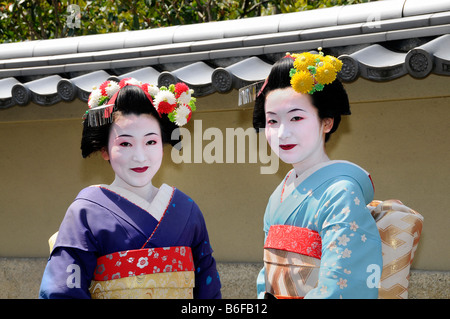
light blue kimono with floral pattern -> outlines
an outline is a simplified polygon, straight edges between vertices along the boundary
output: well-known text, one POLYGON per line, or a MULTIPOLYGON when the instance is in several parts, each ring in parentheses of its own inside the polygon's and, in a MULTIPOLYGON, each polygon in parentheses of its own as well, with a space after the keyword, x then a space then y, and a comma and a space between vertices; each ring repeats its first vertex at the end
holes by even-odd
MULTIPOLYGON (((378 285, 382 268, 381 239, 374 219, 366 206, 373 200, 374 190, 372 182, 368 173, 358 166, 352 163, 344 161, 331 161, 326 163, 319 164, 305 172, 299 177, 295 177, 295 171, 291 170, 270 197, 264 217, 264 229, 266 238, 271 225, 288 225, 307 228, 319 233, 322 241, 322 252, 318 282, 317 286, 306 294, 304 298, 378 298, 378 285)), ((265 283, 266 279, 264 267, 257 278, 257 286, 258 298, 263 298, 266 290, 265 283)))

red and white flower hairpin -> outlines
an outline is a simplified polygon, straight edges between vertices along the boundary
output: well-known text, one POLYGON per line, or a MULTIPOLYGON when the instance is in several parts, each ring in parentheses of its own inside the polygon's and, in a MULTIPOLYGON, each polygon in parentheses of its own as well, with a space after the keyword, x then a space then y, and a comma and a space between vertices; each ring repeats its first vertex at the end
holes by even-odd
POLYGON ((115 100, 120 89, 128 85, 132 85, 140 87, 146 94, 160 116, 167 116, 169 120, 178 126, 182 126, 189 122, 192 112, 196 110, 196 98, 191 95, 195 92, 184 83, 180 82, 176 84, 173 84, 168 87, 163 86, 159 87, 148 83, 143 83, 133 78, 127 78, 117 82, 112 80, 108 80, 102 83, 98 88, 94 87, 89 97, 88 104, 89 108, 83 118, 88 120, 89 126, 99 126, 112 122, 112 116, 115 100))

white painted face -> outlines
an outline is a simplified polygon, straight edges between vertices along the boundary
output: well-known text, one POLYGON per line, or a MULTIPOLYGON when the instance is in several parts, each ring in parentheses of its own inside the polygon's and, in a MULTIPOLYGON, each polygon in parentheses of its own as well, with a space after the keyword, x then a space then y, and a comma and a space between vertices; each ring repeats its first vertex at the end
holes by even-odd
POLYGON ((286 163, 291 164, 295 167, 300 166, 307 168, 323 160, 326 156, 324 148, 324 144, 325 134, 331 130, 334 121, 330 118, 321 120, 318 115, 318 109, 312 104, 311 95, 298 93, 290 88, 278 89, 270 92, 266 98, 265 105, 266 123, 265 134, 269 144, 275 153, 286 163))
POLYGON ((136 188, 142 188, 146 186, 151 186, 151 181, 161 165, 163 154, 163 147, 160 127, 158 121, 152 116, 147 114, 137 115, 132 114, 128 115, 123 115, 119 114, 112 125, 110 131, 109 136, 108 149, 102 151, 102 155, 105 160, 109 160, 115 173, 114 185, 136 192, 136 188))

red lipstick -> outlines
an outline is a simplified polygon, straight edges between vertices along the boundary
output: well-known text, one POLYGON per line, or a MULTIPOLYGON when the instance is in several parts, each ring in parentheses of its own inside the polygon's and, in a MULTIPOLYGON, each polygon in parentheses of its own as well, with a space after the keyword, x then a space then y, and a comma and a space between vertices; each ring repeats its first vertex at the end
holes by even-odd
POLYGON ((287 144, 283 145, 280 145, 280 148, 284 150, 289 150, 295 147, 297 145, 295 144, 287 144))
POLYGON ((138 167, 130 169, 134 171, 134 172, 141 173, 145 172, 148 168, 148 166, 144 166, 146 167, 138 167))

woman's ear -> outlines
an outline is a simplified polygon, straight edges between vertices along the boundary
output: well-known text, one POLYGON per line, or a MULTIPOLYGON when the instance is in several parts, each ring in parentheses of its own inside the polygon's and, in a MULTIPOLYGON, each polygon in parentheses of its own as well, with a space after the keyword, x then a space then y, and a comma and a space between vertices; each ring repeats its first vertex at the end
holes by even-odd
POLYGON ((110 157, 109 159, 109 155, 107 150, 104 146, 101 150, 101 154, 103 159, 107 161, 109 161, 110 157))
POLYGON ((334 119, 332 118, 325 118, 322 120, 323 122, 324 133, 329 133, 333 127, 334 121, 334 119))

